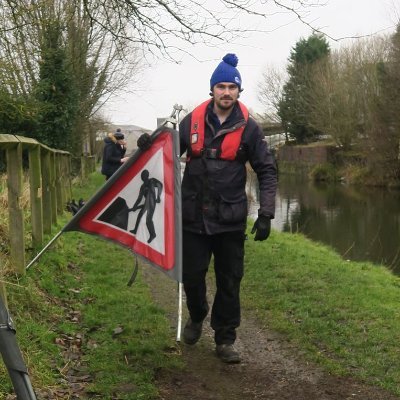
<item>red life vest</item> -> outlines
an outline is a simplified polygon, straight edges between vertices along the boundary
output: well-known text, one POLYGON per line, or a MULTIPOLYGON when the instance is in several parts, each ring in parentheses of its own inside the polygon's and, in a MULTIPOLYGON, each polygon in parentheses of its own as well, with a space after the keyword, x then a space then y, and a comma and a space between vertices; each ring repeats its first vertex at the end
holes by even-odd
MULTIPOLYGON (((190 142, 190 157, 201 157, 204 150, 205 128, 205 116, 207 107, 212 100, 211 99, 204 102, 194 109, 192 113, 191 119, 190 142)), ((211 157, 214 158, 218 158, 226 160, 235 160, 237 152, 240 146, 242 135, 246 125, 245 123, 244 125, 233 131, 226 134, 223 139, 218 157, 211 157)), ((242 103, 238 101, 241 110, 247 123, 249 114, 248 110, 242 103)), ((217 154, 217 149, 210 149, 215 151, 217 154)))

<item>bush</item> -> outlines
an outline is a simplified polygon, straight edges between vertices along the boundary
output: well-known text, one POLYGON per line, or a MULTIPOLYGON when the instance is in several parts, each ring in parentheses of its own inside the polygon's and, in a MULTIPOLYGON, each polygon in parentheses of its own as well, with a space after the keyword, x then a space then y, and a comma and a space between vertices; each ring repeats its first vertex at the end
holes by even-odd
POLYGON ((340 180, 340 179, 335 168, 332 164, 328 163, 324 163, 326 164, 320 164, 315 166, 311 171, 309 175, 312 180, 314 181, 335 182, 340 180))

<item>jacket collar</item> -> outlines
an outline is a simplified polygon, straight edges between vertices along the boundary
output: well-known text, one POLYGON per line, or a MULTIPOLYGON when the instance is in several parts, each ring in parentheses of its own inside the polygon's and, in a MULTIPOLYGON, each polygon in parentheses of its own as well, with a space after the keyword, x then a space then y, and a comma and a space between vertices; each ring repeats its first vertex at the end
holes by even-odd
POLYGON ((244 118, 239 106, 237 102, 235 104, 230 114, 223 124, 220 124, 218 117, 215 113, 213 109, 214 105, 214 101, 211 101, 207 107, 208 121, 213 127, 215 131, 222 129, 228 128, 237 123, 240 119, 244 118))

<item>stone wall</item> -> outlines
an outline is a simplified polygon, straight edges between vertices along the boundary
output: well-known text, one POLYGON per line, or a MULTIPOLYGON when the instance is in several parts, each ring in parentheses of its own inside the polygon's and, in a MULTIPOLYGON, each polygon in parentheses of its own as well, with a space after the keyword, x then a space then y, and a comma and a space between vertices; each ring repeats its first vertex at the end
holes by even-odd
POLYGON ((336 148, 332 145, 316 145, 314 144, 310 146, 303 146, 299 145, 295 146, 291 146, 287 145, 279 147, 278 151, 277 156, 278 161, 288 163, 299 163, 303 164, 314 165, 328 163, 334 163, 336 148))

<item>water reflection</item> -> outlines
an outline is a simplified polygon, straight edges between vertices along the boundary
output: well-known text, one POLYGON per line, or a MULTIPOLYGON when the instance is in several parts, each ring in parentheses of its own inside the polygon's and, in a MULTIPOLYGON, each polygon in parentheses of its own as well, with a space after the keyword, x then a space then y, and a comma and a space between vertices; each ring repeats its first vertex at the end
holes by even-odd
MULTIPOLYGON (((355 188, 339 184, 333 185, 314 184, 310 182, 281 175, 278 188, 276 214, 273 227, 281 231, 290 232, 301 232, 313 240, 320 241, 330 245, 346 259, 357 260, 367 260, 384 264, 400 275, 400 191, 390 191, 373 188, 355 188)), ((257 201, 257 191, 254 179, 250 179, 248 190, 250 197, 254 200, 251 204, 250 213, 255 217, 258 206, 257 201)))

